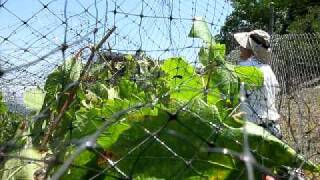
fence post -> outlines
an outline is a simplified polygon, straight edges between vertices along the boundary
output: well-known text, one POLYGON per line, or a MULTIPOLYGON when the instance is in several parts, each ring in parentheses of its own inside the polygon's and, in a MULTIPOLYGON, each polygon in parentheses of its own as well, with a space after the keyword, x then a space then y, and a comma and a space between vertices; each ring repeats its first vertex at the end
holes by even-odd
POLYGON ((269 9, 269 34, 273 34, 274 22, 274 2, 270 2, 269 9))

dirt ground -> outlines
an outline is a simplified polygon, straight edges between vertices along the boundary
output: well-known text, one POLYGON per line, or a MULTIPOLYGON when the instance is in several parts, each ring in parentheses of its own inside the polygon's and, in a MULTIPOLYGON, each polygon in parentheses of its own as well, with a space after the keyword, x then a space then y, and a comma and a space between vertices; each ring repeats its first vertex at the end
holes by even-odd
MULTIPOLYGON (((320 87, 310 88, 300 89, 293 93, 289 95, 278 96, 278 103, 279 111, 281 115, 281 119, 280 124, 284 139, 282 139, 299 152, 312 161, 318 165, 320 162, 320 87)), ((308 174, 307 179, 320 179, 319 175, 308 174)))

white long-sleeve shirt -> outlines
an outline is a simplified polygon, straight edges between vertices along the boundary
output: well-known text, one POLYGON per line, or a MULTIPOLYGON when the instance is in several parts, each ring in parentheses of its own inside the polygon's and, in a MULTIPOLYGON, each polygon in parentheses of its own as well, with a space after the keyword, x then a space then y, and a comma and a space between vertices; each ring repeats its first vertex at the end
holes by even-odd
POLYGON ((274 73, 269 65, 263 64, 258 61, 253 57, 247 60, 239 62, 239 65, 244 66, 255 66, 263 72, 264 78, 264 83, 262 87, 258 89, 254 90, 246 90, 239 93, 244 93, 246 100, 240 106, 240 110, 245 113, 245 118, 248 120, 259 124, 264 123, 268 120, 277 121, 280 116, 277 111, 275 101, 276 103, 276 95, 279 91, 279 84, 274 73))

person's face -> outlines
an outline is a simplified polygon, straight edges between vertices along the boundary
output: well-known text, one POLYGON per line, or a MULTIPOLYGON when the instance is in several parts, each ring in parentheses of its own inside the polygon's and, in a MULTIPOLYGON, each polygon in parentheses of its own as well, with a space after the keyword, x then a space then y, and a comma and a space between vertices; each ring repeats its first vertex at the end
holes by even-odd
POLYGON ((240 59, 245 60, 251 57, 253 54, 252 50, 250 50, 240 46, 240 59))

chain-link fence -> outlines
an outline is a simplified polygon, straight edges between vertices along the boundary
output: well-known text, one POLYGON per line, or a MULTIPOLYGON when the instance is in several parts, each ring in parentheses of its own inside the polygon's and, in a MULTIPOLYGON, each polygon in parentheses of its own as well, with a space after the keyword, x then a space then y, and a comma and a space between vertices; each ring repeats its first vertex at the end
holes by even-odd
POLYGON ((319 68, 320 58, 319 60, 320 37, 318 33, 313 34, 297 34, 277 35, 273 36, 272 43, 273 48, 272 59, 272 66, 276 74, 282 91, 279 95, 278 108, 282 115, 282 124, 284 133, 288 142, 308 156, 314 158, 317 162, 319 161, 318 152, 316 149, 319 149, 319 107, 319 81, 320 73, 319 68))
MULTIPOLYGON (((228 68, 221 80, 210 84, 210 78, 201 75, 213 73, 209 69, 194 70, 201 65, 198 55, 202 43, 195 38, 188 37, 191 27, 197 16, 203 17, 212 33, 217 33, 224 20, 231 10, 230 1, 203 1, 137 0, 133 1, 99 0, 88 1, 82 0, 39 0, 30 2, 26 1, 0 0, 0 65, 2 72, 0 88, 11 113, 0 113, 0 119, 6 128, 16 127, 17 131, 13 136, 3 137, 0 148, 0 177, 14 178, 18 176, 33 179, 113 179, 182 179, 190 178, 251 179, 268 174, 281 177, 289 177, 282 174, 304 165, 313 167, 307 159, 318 160, 310 156, 310 152, 318 146, 313 146, 306 150, 305 134, 303 121, 295 119, 296 125, 288 124, 300 139, 291 141, 291 136, 285 136, 291 144, 302 153, 307 155, 304 160, 294 154, 292 149, 270 135, 258 126, 243 128, 239 123, 238 105, 233 105, 234 96, 231 90, 224 91, 220 86, 225 81, 235 81, 228 68), (36 110, 27 112, 23 101, 36 110), (42 95, 44 103, 38 108, 39 99, 42 95), (278 175, 270 168, 271 164, 277 171, 278 175), (7 123, 9 119, 15 119, 14 123, 7 123), (272 153, 275 147, 278 153, 272 153)), ((304 71, 291 63, 292 69, 300 75, 298 79, 289 79, 288 70, 282 73, 283 68, 277 69, 282 63, 293 57, 291 50, 282 47, 287 37, 277 36, 273 43, 277 60, 273 65, 283 88, 284 81, 295 85, 306 80, 315 80, 318 72, 304 71), (310 79, 308 73, 316 77, 310 79)), ((319 138, 313 131, 318 129, 316 119, 312 125, 312 138, 319 138)), ((308 57, 315 50, 305 50, 306 46, 301 47, 308 57)), ((291 61, 298 63, 305 61, 306 56, 291 61)), ((303 42, 298 38, 295 43, 300 47, 303 42)), ((296 115, 302 115, 305 110, 300 108, 296 115)), ((280 111, 291 110, 288 105, 280 111)), ((289 122, 292 117, 290 113, 286 117, 289 122)), ((314 45, 315 41, 310 41, 309 45, 314 45)), ((311 67, 305 63, 305 68, 311 67)), ((228 88, 234 88, 231 84, 228 88)))
POLYGON ((273 36, 272 42, 273 48, 273 59, 272 63, 274 71, 277 75, 281 88, 285 93, 290 93, 304 87, 314 87, 319 85, 319 79, 320 75, 319 62, 320 35, 316 33, 317 34, 299 34, 277 35, 273 36))

